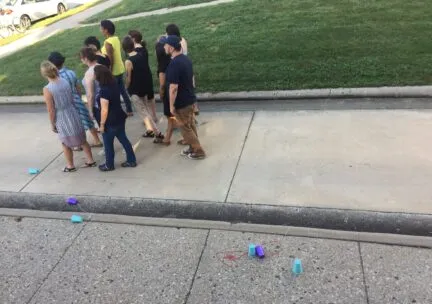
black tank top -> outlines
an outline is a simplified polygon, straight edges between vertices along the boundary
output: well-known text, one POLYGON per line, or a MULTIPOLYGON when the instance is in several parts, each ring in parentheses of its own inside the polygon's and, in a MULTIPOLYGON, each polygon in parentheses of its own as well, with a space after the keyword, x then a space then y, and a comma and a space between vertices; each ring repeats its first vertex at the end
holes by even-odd
POLYGON ((153 81, 151 73, 148 62, 148 57, 140 55, 139 53, 135 55, 128 58, 132 63, 133 67, 131 78, 131 83, 128 89, 130 95, 137 95, 141 97, 146 95, 153 94, 153 81))

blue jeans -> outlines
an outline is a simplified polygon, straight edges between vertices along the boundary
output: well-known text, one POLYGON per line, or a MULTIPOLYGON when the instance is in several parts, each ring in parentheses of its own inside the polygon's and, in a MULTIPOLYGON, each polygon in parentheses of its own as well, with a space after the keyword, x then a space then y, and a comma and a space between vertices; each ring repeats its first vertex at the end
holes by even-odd
POLYGON ((132 113, 133 112, 131 103, 130 98, 127 91, 124 83, 123 74, 115 76, 114 76, 117 82, 118 87, 121 95, 126 106, 126 110, 128 113, 132 113))
POLYGON ((105 163, 108 168, 114 168, 114 159, 115 155, 114 146, 114 138, 117 138, 123 147, 126 153, 127 158, 127 162, 132 163, 136 163, 136 158, 131 144, 125 132, 125 124, 117 126, 106 126, 103 134, 102 134, 104 145, 105 155, 106 159, 106 163, 105 163))

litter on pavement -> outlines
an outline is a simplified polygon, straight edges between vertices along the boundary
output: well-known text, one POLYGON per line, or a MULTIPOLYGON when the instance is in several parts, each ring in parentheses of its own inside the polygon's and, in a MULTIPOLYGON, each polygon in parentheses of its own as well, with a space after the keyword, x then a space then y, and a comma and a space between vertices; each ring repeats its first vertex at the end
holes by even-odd
POLYGON ((77 215, 72 215, 71 220, 72 223, 81 223, 83 222, 83 218, 81 216, 77 215))
POLYGON ((250 257, 254 257, 256 254, 256 248, 255 244, 249 244, 248 256, 250 257))
POLYGON ((34 175, 39 174, 40 172, 40 170, 36 168, 29 168, 28 171, 29 174, 34 175))
POLYGON ((303 274, 303 268, 302 263, 300 259, 296 258, 293 262, 292 269, 293 274, 296 275, 296 276, 301 274, 302 272, 303 274))
POLYGON ((260 245, 258 245, 258 247, 257 245, 255 249, 256 251, 256 256, 261 259, 263 259, 265 256, 264 248, 260 245))
POLYGON ((78 204, 78 200, 77 199, 73 197, 69 197, 66 201, 69 205, 76 205, 78 204))

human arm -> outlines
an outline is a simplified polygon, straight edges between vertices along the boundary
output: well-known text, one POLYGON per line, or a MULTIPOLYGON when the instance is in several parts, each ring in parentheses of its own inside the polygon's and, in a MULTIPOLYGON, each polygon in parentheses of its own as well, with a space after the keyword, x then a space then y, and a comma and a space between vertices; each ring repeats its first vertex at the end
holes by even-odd
POLYGON ((77 92, 77 93, 80 97, 82 96, 82 92, 80 83, 77 77, 75 72, 73 71, 71 71, 73 80, 73 83, 77 92))
POLYGON ((100 133, 104 133, 105 129, 105 124, 108 116, 109 106, 109 100, 105 99, 106 98, 101 98, 101 120, 99 129, 100 133))
POLYGON ((174 106, 176 98, 177 98, 178 88, 178 84, 171 83, 169 87, 169 97, 170 107, 170 111, 174 116, 175 114, 175 106, 174 106))
POLYGON ((85 80, 86 94, 88 110, 89 110, 90 118, 92 119, 94 118, 93 113, 94 102, 95 94, 95 86, 94 81, 91 76, 86 75, 85 80))
POLYGON ((126 60, 125 63, 126 75, 126 79, 125 84, 126 88, 129 88, 130 84, 131 84, 132 76, 133 65, 131 61, 130 60, 126 60))
POLYGON ((82 96, 82 92, 81 87, 77 81, 76 86, 77 93, 78 93, 80 97, 82 96))
POLYGON ((110 61, 110 70, 112 71, 114 64, 114 50, 113 46, 109 42, 105 42, 106 55, 110 61))
POLYGON ((52 131, 56 133, 58 132, 56 126, 56 116, 54 102, 52 94, 51 94, 47 88, 44 88, 43 90, 43 94, 49 116, 49 117, 51 124, 52 131))
POLYGON ((158 43, 156 45, 156 53, 158 66, 159 86, 159 90, 160 98, 163 99, 167 93, 166 90, 166 73, 165 73, 170 62, 170 58, 165 52, 164 47, 162 44, 158 43))
POLYGON ((160 98, 162 101, 165 96, 166 92, 165 93, 166 87, 166 77, 165 73, 159 73, 159 90, 160 98))
POLYGON ((182 38, 182 40, 180 42, 182 49, 182 53, 187 56, 188 54, 188 47, 186 39, 182 38))

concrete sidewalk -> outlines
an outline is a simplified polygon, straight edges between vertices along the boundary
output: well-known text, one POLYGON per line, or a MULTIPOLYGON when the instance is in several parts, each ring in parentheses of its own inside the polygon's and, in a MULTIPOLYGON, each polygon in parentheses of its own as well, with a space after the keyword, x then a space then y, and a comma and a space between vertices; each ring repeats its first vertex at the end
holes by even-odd
MULTIPOLYGON (((6 106, 0 114, 0 127, 7 132, 1 145, 0 190, 0 207, 39 208, 63 208, 57 203, 69 195, 81 197, 89 211, 103 213, 137 214, 151 216, 206 218, 215 220, 252 221, 271 224, 309 225, 313 227, 412 234, 409 227, 421 230, 423 235, 429 235, 432 230, 432 208, 430 201, 432 190, 429 185, 432 176, 431 145, 425 138, 432 126, 432 112, 428 110, 395 110, 249 111, 206 112, 203 104, 199 132, 208 154, 207 160, 195 162, 182 158, 179 154, 181 147, 174 144, 169 147, 155 146, 150 140, 142 139, 143 127, 139 118, 135 117, 129 120, 127 126, 129 136, 136 149, 139 165, 136 169, 123 169, 118 166, 116 171, 104 174, 95 169, 81 169, 72 174, 63 174, 64 160, 56 136, 49 131, 46 113, 26 107, 10 112, 6 106), (31 167, 42 169, 41 175, 32 176, 26 172, 31 167)), ((84 164, 83 154, 76 153, 77 166, 84 164)), ((103 157, 100 150, 95 149, 96 160, 102 163, 103 157)), ((118 145, 117 164, 124 158, 118 145)))
POLYGON ((417 248, 376 244, 353 241, 343 241, 282 235, 220 230, 210 227, 198 229, 145 226, 120 223, 88 222, 75 225, 66 220, 35 218, 0 216, 1 233, 0 270, 0 302, 5 304, 24 303, 36 304, 63 303, 99 303, 108 304, 129 303, 175 304, 230 303, 272 303, 277 304, 298 303, 371 304, 404 303, 429 304, 432 300, 431 278, 432 250, 417 248), (260 260, 247 258, 247 249, 250 242, 264 245, 267 258, 260 260), (292 276, 291 265, 294 258, 301 258, 305 273, 297 277, 292 276))

